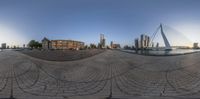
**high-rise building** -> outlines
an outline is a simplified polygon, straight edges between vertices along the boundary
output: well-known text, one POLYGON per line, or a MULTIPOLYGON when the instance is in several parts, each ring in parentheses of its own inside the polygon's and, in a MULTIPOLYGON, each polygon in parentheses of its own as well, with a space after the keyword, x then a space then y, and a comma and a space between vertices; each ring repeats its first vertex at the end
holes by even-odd
POLYGON ((143 33, 140 37, 140 48, 142 48, 143 50, 144 44, 144 35, 143 33))
POLYGON ((2 49, 6 49, 6 43, 2 43, 1 47, 2 49))
POLYGON ((198 43, 194 43, 193 46, 194 49, 198 49, 199 48, 198 43))
POLYGON ((139 48, 139 39, 137 37, 135 40, 135 49, 138 50, 139 48))
POLYGON ((152 42, 152 46, 150 47, 154 48, 154 42, 152 42))
POLYGON ((24 43, 23 46, 24 49, 26 47, 24 43))
POLYGON ((145 37, 144 40, 144 46, 145 48, 149 47, 150 39, 150 37, 146 35, 143 37, 145 37))
POLYGON ((113 41, 111 41, 110 45, 110 49, 111 47, 112 49, 113 41))
POLYGON ((100 34, 100 44, 101 48, 105 48, 106 47, 105 44, 106 41, 104 37, 104 34, 100 34))
POLYGON ((160 47, 159 46, 159 43, 157 41, 156 48, 160 47))
POLYGON ((150 43, 150 37, 144 34, 143 33, 140 37, 140 47, 141 49, 148 48, 150 43))

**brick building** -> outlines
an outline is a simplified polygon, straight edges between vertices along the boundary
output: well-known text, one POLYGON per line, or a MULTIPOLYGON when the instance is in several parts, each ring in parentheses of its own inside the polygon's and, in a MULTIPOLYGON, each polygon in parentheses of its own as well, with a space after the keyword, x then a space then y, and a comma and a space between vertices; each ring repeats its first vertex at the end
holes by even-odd
POLYGON ((46 38, 45 37, 42 41, 42 48, 45 49, 74 49, 78 50, 84 48, 84 42, 72 40, 50 40, 46 38))

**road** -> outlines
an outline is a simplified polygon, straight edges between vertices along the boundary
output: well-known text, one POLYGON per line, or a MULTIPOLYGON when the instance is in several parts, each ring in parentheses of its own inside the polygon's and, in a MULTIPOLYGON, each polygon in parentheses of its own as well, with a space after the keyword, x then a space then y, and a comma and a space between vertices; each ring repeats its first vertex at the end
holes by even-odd
POLYGON ((157 99, 163 98, 163 99, 196 98, 200 97, 200 53, 189 54, 185 55, 173 56, 145 56, 127 53, 114 50, 108 50, 100 54, 87 58, 81 60, 73 61, 59 62, 47 61, 31 57, 20 53, 16 51, 6 51, 0 52, 0 98, 8 98, 12 96, 17 99, 104 99, 109 96, 116 98, 131 99, 144 99, 148 98, 157 99))

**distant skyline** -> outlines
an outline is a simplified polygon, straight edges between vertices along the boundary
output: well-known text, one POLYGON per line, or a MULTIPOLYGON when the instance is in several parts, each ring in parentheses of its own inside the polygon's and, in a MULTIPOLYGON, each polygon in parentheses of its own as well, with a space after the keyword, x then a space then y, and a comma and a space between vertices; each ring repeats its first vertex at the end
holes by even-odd
POLYGON ((99 43, 99 38, 101 33, 105 35, 106 40, 106 44, 109 45, 111 40, 115 43, 120 43, 122 46, 127 45, 133 45, 135 38, 144 33, 151 36, 161 22, 162 23, 168 25, 179 31, 189 39, 193 42, 200 42, 200 12, 199 14, 200 6, 200 0, 0 0, 0 44, 5 42, 11 45, 17 45, 21 46, 28 43, 32 39, 36 40, 41 41, 44 36, 50 39, 70 39, 82 41, 86 43, 86 44, 95 43, 95 44, 99 43))

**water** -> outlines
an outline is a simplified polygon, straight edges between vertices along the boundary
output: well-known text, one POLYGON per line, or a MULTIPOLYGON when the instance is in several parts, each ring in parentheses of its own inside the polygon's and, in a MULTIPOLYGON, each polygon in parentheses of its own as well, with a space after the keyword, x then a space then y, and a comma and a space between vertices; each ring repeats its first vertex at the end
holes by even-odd
POLYGON ((200 52, 200 49, 174 49, 170 51, 158 50, 160 51, 154 50, 144 51, 140 51, 136 52, 135 50, 121 50, 123 51, 131 53, 133 53, 145 55, 161 56, 176 55, 182 55, 191 53, 200 52))

